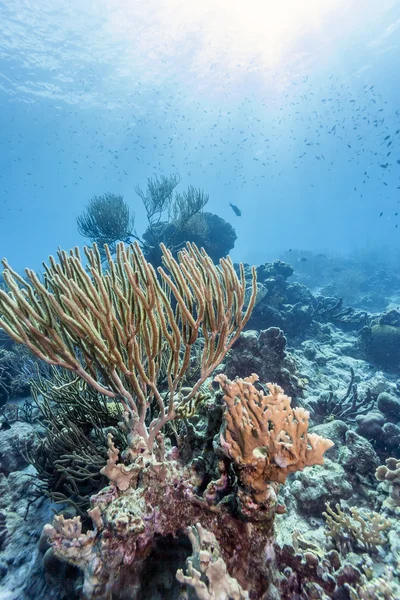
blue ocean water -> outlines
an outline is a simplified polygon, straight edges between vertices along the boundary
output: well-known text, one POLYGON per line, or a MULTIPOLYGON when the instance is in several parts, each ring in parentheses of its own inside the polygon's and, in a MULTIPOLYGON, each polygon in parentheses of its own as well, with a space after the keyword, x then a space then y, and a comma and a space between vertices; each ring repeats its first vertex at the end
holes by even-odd
POLYGON ((201 6, 172 0, 167 2, 68 2, 5 2, 0 7, 0 102, 1 106, 0 251, 15 268, 36 267, 59 246, 66 248, 83 242, 76 229, 76 217, 94 194, 121 193, 137 214, 137 230, 145 230, 144 210, 134 191, 134 184, 144 185, 148 176, 179 172, 183 186, 198 185, 211 195, 208 208, 233 224, 239 236, 232 257, 250 262, 262 262, 289 248, 344 252, 364 246, 387 244, 398 248, 397 215, 400 178, 399 53, 399 3, 394 1, 308 2, 306 7, 296 2, 202 2, 201 6), (241 206, 242 216, 237 219, 228 202, 241 206))

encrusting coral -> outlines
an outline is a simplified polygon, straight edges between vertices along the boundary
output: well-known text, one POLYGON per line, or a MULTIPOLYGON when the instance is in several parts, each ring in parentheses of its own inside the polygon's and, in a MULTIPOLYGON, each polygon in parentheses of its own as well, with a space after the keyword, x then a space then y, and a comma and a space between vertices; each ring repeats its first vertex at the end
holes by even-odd
POLYGON ((91 497, 90 515, 94 529, 85 531, 79 516, 69 519, 59 516, 44 529, 56 557, 79 567, 84 573, 83 598, 110 600, 116 581, 127 597, 136 598, 142 569, 157 537, 174 536, 195 524, 199 539, 215 535, 224 566, 210 558, 209 568, 225 576, 226 594, 232 585, 240 598, 262 599, 267 592, 273 554, 273 526, 275 513, 280 510, 276 492, 289 473, 323 461, 323 454, 333 443, 308 432, 308 413, 300 408, 293 409, 280 387, 268 383, 268 395, 255 389, 256 375, 232 381, 221 375, 216 378, 223 391, 225 408, 220 434, 214 441, 219 464, 212 476, 208 473, 201 482, 191 463, 186 464, 163 430, 168 421, 191 418, 203 396, 202 386, 221 362, 245 326, 253 308, 256 294, 255 271, 248 308, 244 311, 246 284, 242 267, 238 278, 229 258, 215 266, 205 252, 189 244, 176 261, 163 246, 164 263, 170 273, 159 267, 159 279, 136 245, 126 248, 120 243, 115 261, 105 247, 109 268, 104 272, 97 247, 85 250, 89 266, 85 270, 77 249, 69 254, 59 251, 60 265, 52 257, 43 282, 28 269, 28 284, 5 263, 5 279, 11 292, 0 292, 0 324, 16 342, 23 343, 46 362, 72 371, 95 390, 124 407, 120 425, 128 445, 122 453, 108 434, 108 461, 101 471, 109 480, 109 485, 91 497), (201 339, 199 377, 190 389, 183 388, 184 377, 190 363, 193 346, 201 339))

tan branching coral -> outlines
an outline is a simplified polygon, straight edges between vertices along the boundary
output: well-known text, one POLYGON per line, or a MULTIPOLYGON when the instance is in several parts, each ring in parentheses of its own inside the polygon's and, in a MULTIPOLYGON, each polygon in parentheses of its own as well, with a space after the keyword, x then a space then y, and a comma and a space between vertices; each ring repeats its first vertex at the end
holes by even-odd
POLYGON ((326 450, 333 446, 333 442, 308 432, 308 424, 309 412, 301 408, 292 408, 290 398, 284 394, 282 389, 274 384, 266 384, 270 394, 265 395, 263 391, 257 389, 253 384, 258 380, 258 376, 254 374, 247 378, 231 381, 224 375, 218 375, 215 379, 222 388, 227 409, 225 416, 226 426, 221 442, 225 451, 235 462, 240 473, 240 480, 246 488, 250 489, 254 498, 258 502, 263 501, 266 494, 270 494, 269 482, 284 483, 288 475, 305 467, 323 463, 323 456, 326 450))
POLYGON ((347 545, 349 550, 354 545, 368 552, 374 551, 377 546, 386 544, 386 538, 383 534, 392 527, 392 521, 375 512, 366 512, 363 514, 355 507, 350 508, 350 514, 343 511, 339 503, 335 505, 336 512, 328 502, 326 505, 326 512, 322 513, 325 518, 327 526, 326 535, 332 538, 339 549, 344 549, 347 545))
POLYGON ((187 560, 187 574, 185 575, 181 569, 178 570, 176 576, 179 582, 195 590, 196 595, 199 600, 249 600, 250 596, 240 585, 237 580, 229 575, 226 564, 222 557, 218 541, 213 533, 203 528, 198 522, 196 525, 188 528, 188 536, 192 545, 192 557, 187 560))
MULTIPOLYGON (((82 532, 82 524, 79 517, 75 517, 71 519, 65 519, 61 514, 54 517, 53 525, 45 525, 43 532, 52 542, 52 550, 56 556, 82 569, 84 573, 84 584, 83 589, 84 597, 95 597, 97 590, 103 587, 103 580, 102 565, 97 555, 96 548, 96 530, 85 533, 82 532)), ((98 516, 96 510, 94 516, 98 516)))
POLYGON ((138 468, 135 463, 126 466, 123 462, 118 462, 120 451, 115 447, 111 433, 109 433, 107 438, 108 446, 108 459, 106 465, 100 470, 101 474, 105 475, 109 480, 115 484, 120 491, 124 491, 127 490, 132 480, 138 477, 138 468))
POLYGON ((388 568, 382 577, 373 577, 371 581, 365 576, 363 576, 361 582, 352 585, 346 584, 345 589, 349 596, 350 600, 395 600, 399 597, 395 587, 393 572, 388 568))
POLYGON ((215 266, 209 256, 192 244, 188 244, 176 261, 166 247, 162 246, 164 268, 158 268, 159 276, 146 260, 137 244, 127 247, 120 242, 114 260, 106 245, 107 266, 104 270, 97 245, 85 249, 88 266, 84 265, 77 247, 69 253, 59 250, 59 262, 50 256, 43 283, 32 270, 26 269, 27 280, 23 279, 3 260, 4 278, 10 293, 0 291, 0 326, 17 342, 25 345, 37 356, 48 363, 71 370, 100 393, 120 400, 131 416, 136 431, 151 449, 158 434, 165 423, 185 412, 182 407, 196 398, 201 386, 225 356, 247 323, 254 305, 256 293, 256 276, 253 268, 253 291, 246 312, 243 312, 246 288, 243 265, 238 278, 230 258, 221 259, 219 266, 215 266), (199 378, 187 396, 180 392, 184 376, 189 366, 193 345, 200 336, 203 340, 199 378), (159 385, 163 377, 167 383, 169 393, 162 395, 159 385), (151 408, 154 416, 149 424, 145 421, 151 408))

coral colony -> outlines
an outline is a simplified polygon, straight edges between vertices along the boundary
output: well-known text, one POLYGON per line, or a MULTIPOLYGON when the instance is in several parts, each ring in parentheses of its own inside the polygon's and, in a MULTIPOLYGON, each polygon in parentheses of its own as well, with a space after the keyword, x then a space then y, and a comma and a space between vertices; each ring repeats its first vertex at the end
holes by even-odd
MULTIPOLYGON (((4 278, 12 294, 1 293, 2 326, 14 340, 27 346, 46 363, 68 369, 101 394, 121 403, 127 444, 121 454, 114 444, 112 434, 108 433, 108 461, 101 471, 109 479, 109 485, 91 498, 93 530, 83 532, 80 517, 69 519, 59 516, 45 530, 55 554, 64 560, 80 567, 84 573, 84 593, 87 598, 111 597, 113 585, 121 569, 131 566, 130 581, 151 549, 155 536, 175 534, 183 528, 191 528, 191 538, 197 532, 203 543, 207 536, 215 535, 221 555, 211 568, 224 576, 226 594, 231 589, 242 590, 252 573, 251 589, 259 595, 267 589, 268 562, 265 548, 272 543, 274 514, 278 510, 277 489, 290 473, 321 462, 324 452, 334 443, 308 432, 308 412, 301 408, 291 408, 289 399, 278 386, 270 384, 268 395, 255 388, 256 375, 233 381, 222 375, 216 377, 226 406, 225 418, 216 452, 220 464, 200 481, 194 470, 181 460, 178 446, 167 447, 163 428, 169 422, 192 417, 203 398, 202 387, 237 339, 249 319, 256 297, 256 280, 254 270, 251 296, 245 314, 243 310, 246 289, 243 266, 239 280, 229 259, 222 260, 217 268, 205 253, 190 245, 179 254, 179 261, 163 246, 164 268, 159 267, 160 281, 136 244, 127 248, 119 244, 115 261, 106 247, 108 269, 104 270, 96 247, 85 252, 90 266, 87 274, 77 251, 59 254, 60 263, 51 258, 45 274, 45 284, 31 271, 27 272, 29 283, 24 282, 6 263, 4 278), (199 373, 197 382, 187 391, 182 388, 194 351, 198 351, 199 373), (227 566, 235 578, 227 574, 227 566)), ((188 574, 179 578, 196 589, 202 589, 201 575, 192 565, 188 574)))

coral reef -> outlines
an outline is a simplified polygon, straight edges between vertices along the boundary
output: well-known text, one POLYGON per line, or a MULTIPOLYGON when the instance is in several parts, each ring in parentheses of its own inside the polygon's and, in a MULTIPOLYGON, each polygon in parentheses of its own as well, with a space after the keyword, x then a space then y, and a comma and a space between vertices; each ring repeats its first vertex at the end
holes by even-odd
POLYGON ((285 389, 290 396, 296 398, 303 395, 303 389, 304 385, 297 375, 297 366, 294 358, 286 349, 287 341, 283 331, 275 326, 259 332, 252 330, 242 332, 235 345, 228 354, 224 362, 224 372, 229 378, 242 377, 251 372, 255 372, 259 375, 260 381, 272 380, 285 389))
POLYGON ((83 213, 77 217, 78 232, 98 245, 102 260, 107 258, 102 248, 107 244, 112 254, 116 252, 117 243, 121 241, 128 243, 133 239, 138 242, 147 260, 155 267, 162 265, 162 252, 159 245, 163 244, 176 256, 178 251, 189 241, 203 247, 214 262, 227 255, 234 246, 237 237, 233 226, 217 215, 203 211, 210 197, 200 189, 190 186, 184 192, 176 192, 175 188, 180 184, 180 178, 176 173, 168 176, 154 176, 147 179, 147 185, 144 191, 137 184, 134 191, 141 198, 146 214, 148 225, 141 237, 135 230, 135 217, 121 195, 108 192, 101 196, 95 196, 90 200, 83 213))
POLYGON ((115 402, 110 402, 95 390, 76 378, 69 372, 52 367, 48 377, 39 376, 32 380, 31 389, 35 404, 39 413, 38 419, 43 423, 45 430, 40 436, 40 440, 30 452, 26 451, 27 457, 38 473, 38 485, 40 492, 48 494, 55 503, 71 503, 83 517, 90 505, 89 500, 90 496, 106 484, 107 480, 101 473, 101 469, 105 466, 107 458, 107 433, 112 432, 119 447, 126 447, 126 437, 118 425, 123 416, 122 404, 115 402))
POLYGON ((276 546, 277 566, 278 577, 275 583, 276 595, 281 600, 287 600, 316 598, 326 600, 335 600, 339 598, 345 598, 351 600, 395 600, 398 589, 397 584, 391 585, 392 574, 390 571, 386 573, 386 577, 366 577, 363 572, 362 565, 354 565, 334 550, 322 554, 321 549, 317 546, 294 536, 293 545, 276 546))
POLYGON ((0 551, 2 547, 7 535, 6 516, 3 512, 0 511, 0 551))
POLYGON ((263 501, 266 495, 265 482, 284 483, 289 473, 301 470, 306 466, 322 464, 324 454, 334 443, 315 434, 307 433, 309 413, 302 408, 291 408, 290 404, 291 400, 277 384, 266 384, 269 392, 266 396, 262 391, 257 390, 253 384, 258 380, 258 374, 232 382, 224 375, 218 375, 216 379, 222 387, 228 411, 226 416, 227 426, 221 443, 224 450, 234 460, 240 472, 239 477, 243 484, 252 491, 253 500, 257 502, 263 501))
POLYGON ((355 418, 358 433, 367 438, 373 445, 376 451, 382 456, 387 456, 388 452, 400 455, 400 419, 395 423, 386 420, 385 416, 375 408, 364 415, 360 415, 355 418))
MULTIPOLYGON (((25 280, 5 264, 5 289, 0 295, 1 324, 12 336, 54 367, 34 378, 33 401, 6 403, 0 416, 0 595, 6 590, 10 600, 136 599, 248 598, 252 600, 371 599, 399 597, 399 496, 400 384, 394 371, 376 372, 366 360, 357 335, 361 325, 376 326, 378 317, 344 307, 340 299, 317 296, 298 282, 288 283, 294 269, 280 261, 264 264, 255 272, 224 259, 217 267, 207 254, 190 245, 176 257, 162 246, 163 266, 156 272, 137 245, 129 248, 119 245, 114 259, 109 251, 87 250, 88 269, 76 250, 51 260, 42 279, 29 270, 25 280), (51 499, 61 503, 60 513, 53 520, 51 499), (38 538, 43 522, 45 534, 38 538)), ((391 311, 383 320, 386 327, 399 327, 398 315, 391 311)))
MULTIPOLYGON (((282 329, 290 341, 303 340, 306 335, 313 335, 318 329, 320 324, 331 323, 347 331, 359 330, 371 323, 371 317, 366 311, 358 310, 350 306, 345 306, 342 298, 324 296, 319 293, 314 295, 309 289, 297 282, 290 283, 288 279, 293 275, 293 269, 289 264, 277 261, 257 267, 257 298, 252 316, 249 322, 249 327, 256 330, 262 330, 274 327, 282 329)), ((247 264, 245 272, 250 275, 247 264)))
POLYGON ((338 464, 326 458, 324 467, 317 467, 311 471, 307 470, 296 475, 291 486, 291 492, 294 498, 297 502, 297 507, 300 514, 317 517, 321 515, 327 501, 347 499, 351 497, 353 489, 351 484, 347 479, 344 469, 338 464))
POLYGON ((214 262, 218 262, 220 258, 227 255, 234 246, 237 237, 234 229, 232 225, 217 215, 203 210, 196 218, 196 223, 194 223, 194 218, 189 219, 187 223, 163 221, 158 222, 145 230, 142 237, 142 241, 144 245, 144 253, 146 257, 153 265, 158 266, 161 262, 161 253, 159 249, 159 244, 164 243, 167 247, 171 247, 173 252, 181 248, 189 241, 203 248, 214 262))
POLYGON ((150 449, 157 443, 157 436, 168 421, 188 414, 202 385, 231 348, 249 319, 255 300, 256 280, 253 272, 253 292, 246 312, 242 314, 245 291, 244 273, 238 280, 230 259, 223 259, 218 269, 205 252, 192 245, 180 253, 179 264, 163 245, 164 263, 170 274, 160 267, 158 271, 164 285, 157 279, 154 269, 145 259, 137 244, 126 248, 120 243, 115 262, 105 245, 109 269, 104 274, 97 246, 86 250, 91 278, 86 272, 77 249, 72 253, 59 252, 60 265, 50 256, 50 267, 46 267, 46 285, 42 284, 34 272, 28 270, 29 285, 5 263, 4 278, 10 289, 10 295, 0 290, 1 327, 17 342, 25 345, 37 356, 46 362, 72 371, 98 392, 110 398, 118 398, 129 417, 132 437, 139 436, 150 449), (180 394, 181 382, 189 366, 191 353, 200 333, 204 338, 199 379, 185 397, 180 394), (164 398, 158 384, 164 376, 168 383, 168 400, 164 398), (174 313, 168 294, 173 294, 176 304, 174 313), (145 423, 151 407, 154 417, 150 423, 145 423))
POLYGON ((21 454, 20 449, 26 450, 32 447, 36 441, 35 430, 31 424, 22 422, 13 422, 7 429, 3 430, 0 439, 0 473, 7 475, 12 472, 17 471, 24 467, 28 464, 28 459, 21 454))
POLYGON ((77 217, 77 222, 78 230, 81 235, 89 238, 103 248, 104 244, 113 245, 119 240, 126 240, 131 236, 134 228, 134 219, 128 206, 121 195, 113 194, 108 192, 101 196, 95 196, 91 198, 83 214, 77 217))
POLYGON ((385 483, 389 493, 389 498, 387 504, 388 507, 392 508, 400 506, 400 460, 390 457, 386 459, 386 465, 379 466, 376 471, 376 478, 380 481, 385 483))
POLYGON ((194 589, 199 600, 249 600, 249 596, 247 592, 241 588, 237 581, 229 575, 219 547, 218 543, 214 534, 205 530, 200 524, 189 528, 188 533, 192 546, 192 555, 187 561, 187 575, 184 575, 182 570, 177 571, 177 578, 181 583, 194 589))
POLYGON ((372 551, 378 546, 386 544, 386 539, 383 534, 392 526, 392 522, 376 512, 372 512, 361 514, 358 509, 354 507, 350 509, 350 514, 344 512, 338 502, 335 507, 336 513, 328 501, 326 505, 326 510, 323 514, 326 520, 327 528, 327 534, 342 551, 347 551, 357 546, 368 552, 372 551))
POLYGON ((373 320, 370 325, 363 328, 360 333, 360 343, 367 359, 388 370, 393 370, 398 372, 400 368, 400 314, 397 310, 392 310, 373 320))
POLYGON ((0 340, 0 407, 6 402, 16 399, 24 398, 29 396, 30 386, 30 381, 35 375, 38 369, 42 368, 39 361, 24 347, 13 343, 10 337, 2 343, 0 340))
MULTIPOLYGON (((132 565, 131 580, 137 579, 141 563, 151 550, 155 537, 178 533, 182 528, 198 524, 215 534, 230 576, 254 598, 261 597, 268 589, 269 562, 267 548, 272 545, 274 515, 282 509, 277 502, 278 482, 283 483, 289 473, 313 464, 321 463, 324 451, 333 443, 314 434, 307 434, 307 416, 302 409, 290 409, 290 399, 276 386, 268 385, 271 393, 267 396, 253 388, 256 376, 232 382, 220 374, 217 379, 222 388, 227 407, 220 437, 222 453, 229 459, 237 474, 234 485, 225 474, 232 468, 226 463, 219 477, 219 482, 211 481, 205 486, 196 481, 195 473, 180 462, 176 447, 161 461, 147 449, 129 449, 130 462, 126 464, 119 462, 119 455, 110 436, 107 466, 101 471, 110 479, 110 485, 91 498, 92 508, 89 512, 95 528, 84 534, 80 518, 67 519, 56 517, 54 524, 45 528, 55 555, 84 570, 84 594, 89 598, 107 598, 123 565, 132 565), (237 406, 241 415, 248 414, 247 420, 238 417, 237 406), (259 438, 254 435, 254 429, 258 424, 259 438), (273 424, 268 432, 269 418, 273 424), (241 538, 240 547, 235 543, 241 538)), ((197 578, 194 571, 189 570, 189 577, 197 578)))
POLYGON ((365 248, 354 251, 349 255, 329 254, 293 249, 289 252, 284 252, 281 258, 295 265, 294 274, 297 280, 314 292, 318 291, 325 296, 334 296, 342 299, 353 307, 372 312, 380 312, 386 310, 392 299, 393 295, 400 292, 400 281, 398 265, 398 256, 388 248, 376 249, 365 248))
MULTIPOLYGON (((373 407, 374 403, 370 390, 367 389, 367 393, 365 397, 359 397, 357 384, 355 382, 355 374, 354 369, 350 366, 350 381, 346 393, 340 396, 331 388, 328 394, 322 394, 319 398, 317 404, 314 409, 314 411, 318 419, 339 419, 354 422, 359 416, 368 412, 373 407)), ((307 347, 309 357, 311 352, 307 347)))

